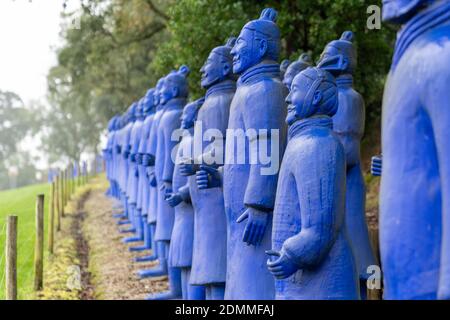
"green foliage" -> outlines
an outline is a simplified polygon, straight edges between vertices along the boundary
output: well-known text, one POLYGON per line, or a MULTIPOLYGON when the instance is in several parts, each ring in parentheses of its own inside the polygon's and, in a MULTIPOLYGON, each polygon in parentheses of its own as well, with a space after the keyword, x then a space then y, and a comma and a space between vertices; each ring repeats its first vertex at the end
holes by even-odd
POLYGON ((261 10, 266 7, 274 7, 278 12, 278 23, 282 36, 282 58, 297 59, 302 52, 310 52, 314 59, 318 60, 323 49, 328 42, 340 38, 343 31, 350 30, 354 31, 358 48, 359 64, 355 77, 356 87, 365 98, 370 121, 379 117, 384 80, 389 68, 394 32, 385 26, 380 30, 367 30, 366 23, 368 16, 366 12, 368 5, 377 4, 381 5, 381 1, 363 0, 322 0, 248 1, 216 0, 179 0, 168 9, 169 20, 168 27, 171 37, 161 45, 151 65, 156 74, 161 76, 181 64, 187 64, 192 70, 190 78, 191 93, 196 97, 200 95, 202 91, 199 86, 200 75, 198 71, 212 48, 222 43, 231 35, 237 36, 243 25, 250 19, 257 19, 261 10))

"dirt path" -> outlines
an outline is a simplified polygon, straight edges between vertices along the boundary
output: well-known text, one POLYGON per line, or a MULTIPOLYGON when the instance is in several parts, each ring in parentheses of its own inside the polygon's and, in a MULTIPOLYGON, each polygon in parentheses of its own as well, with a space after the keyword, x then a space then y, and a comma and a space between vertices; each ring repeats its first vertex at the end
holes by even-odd
MULTIPOLYGON (((150 293, 166 291, 168 287, 166 277, 151 279, 139 280, 136 275, 138 270, 154 267, 155 263, 134 263, 134 258, 144 253, 130 253, 127 246, 121 242, 124 235, 119 233, 116 221, 113 217, 113 207, 115 203, 104 195, 104 188, 94 186, 90 193, 82 203, 80 212, 82 227, 82 239, 79 243, 79 250, 85 258, 80 258, 82 268, 88 266, 87 283, 83 282, 83 278, 86 272, 82 272, 82 283, 85 284, 83 292, 86 292, 86 296, 82 295, 83 298, 89 298, 90 285, 95 287, 94 299, 119 300, 134 300, 143 299, 150 293), (87 262, 83 263, 84 259, 87 258, 87 262)), ((142 245, 138 243, 132 245, 142 245)))

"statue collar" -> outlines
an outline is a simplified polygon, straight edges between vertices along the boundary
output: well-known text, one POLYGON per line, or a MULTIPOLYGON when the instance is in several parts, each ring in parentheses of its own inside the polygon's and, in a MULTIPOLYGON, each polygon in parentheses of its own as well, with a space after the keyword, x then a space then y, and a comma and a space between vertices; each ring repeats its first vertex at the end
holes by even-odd
POLYGON ((336 78, 336 82, 337 86, 341 88, 345 88, 352 87, 353 85, 353 76, 350 74, 343 74, 345 75, 341 75, 336 78))
POLYGON ((266 60, 248 69, 243 73, 241 75, 239 79, 237 84, 238 86, 254 82, 264 78, 273 78, 277 77, 280 78, 280 65, 275 62, 270 60, 266 60))
POLYGON ((289 140, 295 137, 301 135, 305 131, 313 127, 325 127, 331 129, 333 128, 332 118, 328 116, 322 115, 313 116, 308 118, 299 120, 294 123, 289 127, 288 132, 288 136, 289 140))
POLYGON ((207 91, 205 95, 205 99, 206 99, 211 95, 215 93, 219 93, 220 92, 233 90, 233 92, 236 88, 236 84, 235 81, 231 80, 227 80, 223 81, 213 85, 207 89, 207 91))
POLYGON ((178 97, 170 100, 164 105, 163 106, 164 110, 180 108, 183 108, 186 104, 187 99, 183 97, 178 97))
POLYGON ((420 12, 405 24, 399 32, 397 36, 397 40, 394 53, 393 61, 391 69, 395 69, 396 66, 405 52, 414 41, 416 39, 428 30, 437 26, 450 20, 450 1, 438 1, 436 4, 429 7, 420 12))

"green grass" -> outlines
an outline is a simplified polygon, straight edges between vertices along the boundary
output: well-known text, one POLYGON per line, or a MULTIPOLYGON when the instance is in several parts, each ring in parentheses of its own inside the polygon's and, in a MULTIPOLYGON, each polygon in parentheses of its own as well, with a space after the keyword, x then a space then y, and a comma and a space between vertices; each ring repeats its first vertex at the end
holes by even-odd
MULTIPOLYGON (((45 194, 45 221, 47 222, 49 203, 50 184, 40 184, 18 189, 0 192, 0 300, 3 300, 5 296, 5 269, 4 262, 5 244, 6 222, 7 216, 12 214, 18 216, 18 259, 17 264, 18 268, 17 272, 18 280, 18 299, 29 299, 33 297, 33 266, 35 238, 35 210, 36 198, 38 194, 45 194)), ((47 248, 47 240, 44 244, 45 251, 47 248)), ((45 234, 47 237, 47 230, 45 234)))

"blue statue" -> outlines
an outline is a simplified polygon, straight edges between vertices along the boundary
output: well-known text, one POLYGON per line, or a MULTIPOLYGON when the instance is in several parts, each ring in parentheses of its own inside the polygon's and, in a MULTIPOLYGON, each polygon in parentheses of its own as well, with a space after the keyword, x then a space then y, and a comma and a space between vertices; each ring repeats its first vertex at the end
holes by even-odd
POLYGON ((450 299, 450 150, 449 146, 450 128, 450 64, 450 2, 439 0, 383 1, 383 17, 385 21, 402 25, 397 37, 393 61, 387 81, 384 95, 382 121, 382 139, 383 163, 380 196, 380 244, 382 265, 384 270, 384 299, 450 299))
POLYGON ((312 61, 311 57, 306 53, 302 53, 304 54, 301 54, 298 60, 293 62, 288 65, 283 75, 283 82, 289 90, 290 90, 292 82, 295 76, 305 69, 311 66, 312 66, 312 61))
POLYGON ((143 121, 143 105, 144 99, 141 99, 137 105, 135 116, 136 121, 134 123, 130 133, 129 148, 129 155, 128 159, 129 163, 129 170, 127 184, 127 192, 130 215, 130 220, 135 230, 136 234, 134 237, 125 238, 123 241, 127 243, 143 241, 143 230, 141 213, 137 209, 137 200, 139 176, 138 165, 135 158, 137 157, 143 121))
MULTIPOLYGON (((158 253, 159 262, 161 266, 167 266, 170 243, 174 222, 174 209, 165 200, 166 194, 172 193, 172 181, 175 162, 172 158, 172 152, 178 142, 172 138, 172 133, 176 130, 180 128, 182 111, 185 105, 188 94, 188 88, 187 77, 189 70, 186 66, 182 66, 179 70, 171 73, 165 77, 160 93, 160 102, 164 107, 164 112, 160 119, 158 129, 157 144, 157 148, 155 156, 155 176, 158 189, 157 210, 157 220, 155 236, 155 241, 159 242, 158 253)), ((168 271, 170 290, 166 293, 149 297, 151 300, 173 299, 181 297, 181 275, 180 270, 169 266, 168 271)))
POLYGON ((376 155, 378 156, 373 156, 371 160, 371 172, 372 176, 380 177, 382 174, 382 155, 376 155))
POLYGON ((143 111, 144 121, 142 125, 141 134, 139 140, 139 144, 136 156, 136 161, 138 166, 139 176, 137 202, 137 209, 142 220, 141 223, 143 229, 144 243, 142 246, 134 247, 129 248, 132 251, 142 251, 151 249, 151 234, 149 226, 147 222, 148 218, 148 207, 149 185, 147 173, 147 168, 143 162, 143 158, 146 154, 146 149, 149 142, 149 138, 155 112, 154 95, 154 89, 150 89, 146 94, 143 101, 143 111))
MULTIPOLYGON (((129 166, 129 162, 128 162, 130 147, 131 147, 129 143, 130 139, 130 134, 135 121, 135 116, 137 107, 137 103, 133 103, 128 110, 126 114, 123 118, 122 128, 116 135, 116 151, 119 156, 118 159, 118 179, 120 190, 121 195, 120 196, 121 200, 124 210, 124 219, 130 219, 130 212, 128 203, 127 190, 127 186, 129 166)), ((130 228, 132 229, 123 230, 123 232, 134 232, 134 228, 130 228)))
MULTIPOLYGON (((154 115, 151 129, 149 135, 148 142, 146 145, 145 154, 143 154, 143 164, 146 168, 148 181, 149 194, 148 192, 145 202, 145 205, 147 213, 147 227, 150 232, 150 238, 152 242, 152 254, 147 256, 137 258, 137 262, 146 262, 153 261, 158 259, 158 245, 155 240, 156 225, 157 219, 158 191, 156 183, 155 170, 155 158, 159 133, 158 129, 161 118, 164 112, 164 106, 160 102, 160 91, 164 82, 164 78, 161 78, 157 83, 153 95, 153 102, 156 107, 156 111, 154 115)), ((155 276, 167 275, 167 264, 163 256, 160 262, 163 262, 156 269, 142 270, 137 273, 140 278, 155 276)))
POLYGON ((369 275, 367 267, 378 264, 370 243, 365 214, 365 202, 366 194, 364 180, 361 167, 360 142, 364 133, 365 117, 365 110, 363 98, 353 87, 353 74, 357 65, 357 53, 353 43, 353 35, 352 31, 346 31, 339 40, 330 42, 324 49, 318 66, 332 73, 336 78, 339 96, 339 107, 333 118, 333 128, 343 144, 346 154, 347 171, 346 184, 346 224, 349 236, 352 243, 361 283, 361 295, 364 299, 367 291, 366 285, 369 275))
MULTIPOLYGON (((110 196, 115 197, 116 193, 115 186, 113 178, 113 147, 115 132, 116 128, 115 127, 118 119, 117 115, 110 119, 108 124, 108 128, 107 143, 105 148, 103 151, 103 156, 105 160, 106 164, 106 177, 111 186, 109 188, 106 195, 110 196)), ((53 174, 51 180, 49 175, 49 181, 53 181, 53 174)))
POLYGON ((302 300, 345 299, 359 299, 358 277, 351 247, 346 234, 345 219, 345 182, 346 176, 345 151, 338 137, 333 131, 333 122, 331 118, 338 110, 338 91, 333 76, 327 72, 318 68, 308 68, 295 77, 289 95, 286 100, 289 105, 286 120, 289 126, 289 140, 280 171, 274 212, 272 241, 273 251, 266 252, 275 259, 267 262, 268 268, 276 279, 276 299, 302 300))
MULTIPOLYGON (((205 102, 199 111, 197 124, 195 128, 194 140, 202 145, 199 154, 195 154, 193 161, 179 165, 183 175, 190 175, 190 193, 195 212, 194 246, 191 279, 191 283, 195 285, 202 285, 206 287, 206 299, 223 300, 225 291, 227 255, 227 227, 222 188, 213 188, 206 190, 199 190, 194 175, 203 161, 207 159, 208 153, 214 150, 223 150, 228 123, 230 106, 236 89, 235 77, 232 71, 233 65, 231 50, 236 38, 230 38, 226 45, 217 47, 212 50, 201 70, 202 76, 201 86, 207 90, 205 102), (209 130, 215 130, 217 134, 212 141, 204 139, 204 135, 209 130)), ((224 160, 221 156, 218 163, 209 160, 208 165, 223 165, 224 160)))
POLYGON ((291 61, 287 59, 283 60, 280 64, 280 75, 281 79, 283 79, 288 68, 291 63, 291 61))
MULTIPOLYGON (((280 32, 276 22, 277 12, 272 9, 265 9, 258 20, 251 21, 244 26, 231 52, 233 59, 233 72, 240 75, 237 85, 237 91, 231 103, 225 150, 225 164, 223 168, 223 186, 225 209, 228 221, 227 270, 225 299, 274 299, 274 280, 265 266, 266 258, 265 253, 271 246, 272 214, 278 176, 278 165, 284 150, 286 131, 285 117, 286 113, 285 101, 286 89, 280 78, 280 67, 278 62, 280 47, 280 32), (267 150, 269 161, 262 161, 262 156, 255 153, 259 144, 267 150)), ((203 171, 197 177, 201 185, 203 171)))
POLYGON ((182 296, 184 300, 204 300, 205 294, 205 288, 201 286, 190 285, 194 234, 194 211, 191 201, 188 178, 180 174, 179 165, 186 156, 191 157, 193 153, 193 149, 194 145, 193 141, 194 125, 198 111, 204 101, 203 98, 191 103, 184 108, 181 120, 181 129, 184 130, 182 139, 177 146, 175 166, 173 174, 172 191, 166 194, 166 200, 170 206, 175 208, 175 219, 171 239, 169 255, 169 266, 181 269, 182 289, 182 296))

